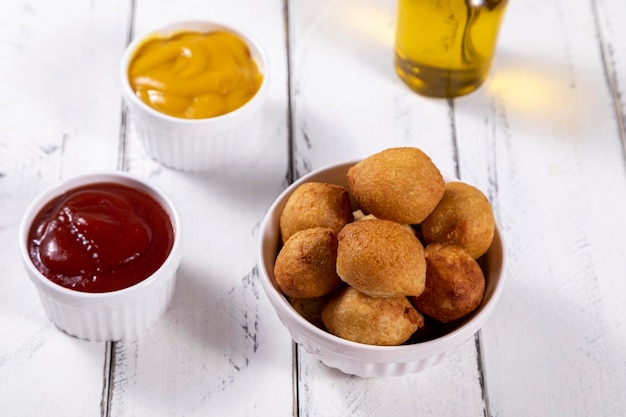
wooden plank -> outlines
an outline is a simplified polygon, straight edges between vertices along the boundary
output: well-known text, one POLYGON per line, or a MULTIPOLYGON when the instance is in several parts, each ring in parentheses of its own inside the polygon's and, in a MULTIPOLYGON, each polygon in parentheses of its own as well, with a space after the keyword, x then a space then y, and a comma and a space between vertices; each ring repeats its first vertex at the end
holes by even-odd
POLYGON ((147 176, 169 194, 178 208, 183 222, 184 253, 173 302, 164 319, 136 340, 115 343, 110 410, 116 416, 147 415, 289 415, 293 409, 291 340, 283 328, 261 289, 256 265, 257 243, 260 223, 273 200, 286 185, 287 159, 287 83, 283 6, 280 0, 248 1, 212 1, 187 0, 173 3, 166 1, 137 1, 134 13, 134 33, 138 34, 178 20, 200 19, 230 22, 242 28, 258 39, 270 57, 271 71, 271 90, 259 144, 244 144, 252 154, 252 159, 243 158, 225 170, 204 175, 178 172, 166 168, 148 158, 131 123, 127 134, 126 165, 131 172, 147 176))
MULTIPOLYGON (((621 301, 625 297, 623 232, 626 228, 626 180, 624 176, 624 157, 613 100, 617 92, 611 92, 601 58, 602 41, 597 35, 619 25, 617 13, 609 19, 609 10, 618 11, 617 1, 607 1, 599 5, 608 20, 595 20, 593 1, 511 2, 501 39, 495 74, 487 88, 489 95, 475 95, 454 102, 462 178, 477 184, 490 195, 502 225, 508 250, 507 284, 499 307, 482 332, 487 383, 492 415, 621 415, 626 407, 626 365, 623 354, 626 338, 624 329, 626 309, 621 301)), ((618 54, 610 70, 615 70, 618 54)))
POLYGON ((399 416, 413 416, 419 411, 419 415, 434 416, 442 415, 471 416, 484 415, 484 411, 474 339, 470 339, 459 347, 457 351, 441 363, 416 374, 399 377, 375 378, 362 378, 346 375, 337 370, 326 367, 301 349, 300 355, 299 412, 301 416, 323 416, 341 414, 364 416, 388 416, 392 413, 399 416))
POLYGON ((623 25, 619 23, 619 17, 626 13, 626 3, 613 0, 608 1, 600 1, 596 3, 594 16, 596 20, 596 25, 601 42, 601 56, 605 71, 606 81, 613 96, 615 103, 615 110, 621 137, 624 148, 626 148, 626 102, 624 98, 624 92, 626 88, 626 49, 620 44, 626 36, 626 29, 623 25))
POLYGON ((290 20, 294 30, 291 41, 293 106, 294 116, 294 148, 299 176, 323 165, 348 159, 361 158, 391 146, 418 146, 430 155, 441 169, 454 174, 455 170, 451 117, 447 100, 429 100, 412 93, 397 76, 393 68, 393 48, 395 24, 395 2, 370 0, 338 2, 324 1, 313 3, 300 1, 290 2, 290 20))
POLYGON ((626 30, 620 20, 626 10, 622 0, 574 0, 510 2, 492 79, 477 93, 453 101, 425 99, 410 92, 396 77, 392 67, 394 1, 222 1, 136 2, 135 32, 180 19, 201 18, 237 21, 262 41, 271 57, 274 83, 262 134, 264 139, 252 160, 242 160, 227 171, 203 176, 167 170, 147 157, 131 125, 126 133, 123 152, 119 153, 121 110, 118 65, 127 35, 129 2, 116 1, 27 3, 20 0, 5 4, 0 19, 0 235, 0 294, 0 415, 16 415, 116 415, 289 415, 294 410, 301 415, 333 415, 349 412, 356 415, 621 415, 626 407, 625 319, 624 240, 626 201, 624 129, 626 70, 626 30), (471 339, 441 365, 403 378, 359 379, 325 367, 305 352, 297 351, 297 399, 292 399, 292 344, 258 286, 255 254, 260 221, 273 198, 287 185, 287 79, 282 5, 290 7, 294 156, 297 176, 331 162, 362 157, 390 146, 420 146, 445 170, 479 186, 493 201, 508 249, 508 281, 501 304, 476 341, 471 339), (20 263, 16 239, 21 213, 38 192, 60 179, 90 171, 123 168, 151 179, 171 195, 184 217, 186 251, 173 304, 162 321, 135 340, 113 344, 110 397, 102 398, 109 374, 106 344, 83 342, 62 334, 48 321, 20 263), (488 397, 483 399, 481 366, 488 397))
POLYGON ((33 2, 15 1, 4 4, 0 18, 0 54, 3 58, 0 67, 0 214, 1 281, 0 332, 0 415, 38 415, 42 414, 76 416, 96 415, 100 412, 105 351, 105 344, 80 341, 59 332, 45 316, 35 289, 30 283, 21 262, 17 240, 20 218, 30 201, 44 188, 66 177, 95 170, 108 170, 116 168, 120 103, 119 95, 112 93, 118 86, 117 68, 119 48, 123 45, 126 14, 125 2, 119 1, 67 1, 33 2))
MULTIPOLYGON (((393 70, 393 48, 395 24, 395 2, 371 0, 338 2, 328 1, 290 1, 290 22, 295 29, 291 39, 295 156, 298 176, 328 163, 364 157, 391 146, 418 146, 429 154, 442 171, 456 174, 453 116, 448 101, 423 98, 413 93, 400 80, 393 70)), ((299 353, 299 371, 300 415, 328 415, 349 414, 373 416, 396 415, 430 415, 483 416, 484 411, 476 346, 473 339, 462 345, 456 353, 438 365, 421 373, 400 378, 364 379, 348 376, 327 368, 301 349, 299 353)))

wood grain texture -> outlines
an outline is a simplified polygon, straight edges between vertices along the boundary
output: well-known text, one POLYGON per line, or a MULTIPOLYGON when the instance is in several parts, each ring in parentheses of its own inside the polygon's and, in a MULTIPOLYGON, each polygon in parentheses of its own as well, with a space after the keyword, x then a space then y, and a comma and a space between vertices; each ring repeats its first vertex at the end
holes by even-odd
MULTIPOLYGON (((401 82, 393 69, 393 49, 395 22, 395 2, 371 0, 338 2, 330 1, 290 1, 289 18, 294 30, 291 37, 293 122, 296 172, 299 176, 328 163, 364 157, 391 146, 417 146, 424 150, 443 171, 456 175, 457 169, 453 110, 447 100, 431 100, 416 95, 401 82)), ((416 375, 380 380, 363 380, 328 369, 299 349, 299 415, 320 416, 346 414, 364 416, 407 415, 440 415, 443 409, 446 415, 465 416, 483 415, 487 410, 482 396, 477 351, 474 341, 470 340, 454 355, 438 366, 416 375)))
POLYGON ((438 365, 427 369, 417 374, 400 377, 376 378, 362 378, 346 375, 338 371, 324 366, 304 352, 300 353, 299 380, 299 415, 306 416, 352 415, 357 416, 396 416, 431 415, 478 416, 486 414, 486 406, 482 397, 474 338, 464 343, 448 358, 438 365))
POLYGON ((206 174, 183 173, 164 168, 146 155, 129 116, 124 159, 128 170, 148 177, 166 191, 179 209, 183 224, 184 252, 173 302, 165 317, 137 340, 115 343, 111 384, 110 413, 117 416, 148 415, 288 415, 293 408, 292 389, 291 341, 262 293, 256 265, 259 226, 272 201, 286 185, 287 156, 286 57, 282 2, 274 0, 251 2, 215 1, 209 2, 187 0, 174 3, 165 1, 136 1, 133 13, 133 36, 178 20, 207 20, 229 22, 244 29, 263 45, 270 59, 271 91, 259 142, 245 144, 253 158, 236 161, 225 171, 206 174))
POLYGON ((623 0, 511 1, 502 29, 492 74, 485 86, 468 96, 448 101, 422 98, 408 90, 392 70, 396 1, 374 0, 211 0, 17 1, 3 3, 0 15, 0 341, 0 415, 109 416, 301 415, 410 416, 621 416, 626 408, 626 279, 626 215, 625 91, 626 81, 626 4, 623 0), (362 379, 328 368, 291 341, 259 286, 256 252, 260 222, 275 197, 288 185, 290 163, 296 178, 326 164, 363 157, 391 146, 419 146, 441 169, 479 187, 492 201, 507 247, 506 287, 497 310, 479 334, 434 368, 401 378, 362 379), (22 213, 37 193, 60 180, 86 172, 123 169, 151 180, 171 196, 183 219, 184 254, 173 302, 163 319, 135 340, 107 344, 83 342, 67 336, 50 324, 21 265, 17 237, 22 213), (264 45, 271 62, 271 92, 259 143, 250 145, 251 159, 239 160, 229 170, 198 175, 169 170, 148 157, 121 100, 118 63, 128 39, 171 21, 188 19, 223 20, 244 28, 264 45))
POLYGON ((625 297, 624 264, 623 233, 625 229, 626 191, 623 150, 606 70, 600 57, 603 40, 597 37, 605 30, 596 26, 591 1, 552 2, 531 1, 523 3, 512 2, 503 31, 494 74, 486 89, 489 95, 474 95, 454 101, 462 178, 479 185, 490 196, 502 225, 508 250, 507 286, 499 307, 491 320, 482 331, 487 385, 492 415, 619 415, 626 407, 623 397, 626 382, 623 349, 626 344, 624 329, 624 306, 614 301, 625 297), (535 30, 524 30, 530 20, 535 30))
POLYGON ((594 14, 596 21, 596 26, 600 43, 602 61, 604 65, 607 83, 612 94, 615 106, 616 117, 623 145, 626 150, 626 102, 624 98, 624 92, 626 88, 626 48, 620 44, 622 39, 626 36, 626 29, 623 25, 619 23, 619 16, 623 16, 626 11, 626 4, 623 2, 611 1, 599 1, 595 3, 594 14))
POLYGON ((24 2, 16 1, 3 4, 0 16, 0 115, 0 271, 0 336, 0 415, 56 415, 79 416, 100 414, 103 385, 105 346, 76 340, 58 331, 45 316, 34 287, 30 283, 22 266, 17 241, 19 223, 26 207, 37 193, 61 179, 88 171, 115 169, 121 100, 118 94, 105 94, 117 89, 117 53, 123 45, 126 13, 125 2, 116 1, 88 3, 77 1, 24 2))
POLYGON ((290 1, 289 8, 291 25, 295 28, 291 36, 293 126, 294 134, 294 153, 298 177, 325 164, 363 157, 391 146, 420 146, 444 171, 455 173, 451 117, 446 100, 434 101, 412 94, 395 74, 393 67, 393 47, 395 24, 395 2, 377 0, 351 1, 342 2, 330 1, 290 1))

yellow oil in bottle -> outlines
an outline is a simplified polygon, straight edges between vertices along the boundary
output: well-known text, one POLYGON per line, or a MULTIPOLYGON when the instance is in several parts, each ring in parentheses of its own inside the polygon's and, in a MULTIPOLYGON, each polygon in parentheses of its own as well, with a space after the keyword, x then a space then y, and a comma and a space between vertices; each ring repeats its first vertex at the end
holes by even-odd
POLYGON ((485 80, 489 72, 495 49, 500 25, 509 0, 399 0, 398 7, 395 50, 395 68, 401 79, 412 89, 422 95, 433 97, 455 97, 469 93, 479 87, 485 80))

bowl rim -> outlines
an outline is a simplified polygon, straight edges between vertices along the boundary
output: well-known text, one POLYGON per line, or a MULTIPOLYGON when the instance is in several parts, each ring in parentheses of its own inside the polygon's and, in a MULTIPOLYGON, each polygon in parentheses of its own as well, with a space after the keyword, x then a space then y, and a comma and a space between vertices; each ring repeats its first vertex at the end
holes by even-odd
POLYGON ((237 26, 230 23, 207 20, 183 20, 169 23, 156 28, 147 30, 134 37, 126 47, 122 55, 120 66, 120 76, 123 95, 135 105, 152 116, 165 121, 190 126, 229 121, 240 114, 248 112, 250 108, 255 108, 261 104, 269 88, 270 78, 270 66, 268 56, 265 50, 255 38, 237 26), (219 116, 196 119, 188 119, 171 116, 161 112, 149 106, 137 97, 130 85, 127 73, 129 63, 139 46, 151 37, 158 36, 167 37, 186 30, 193 31, 204 31, 208 32, 222 30, 236 35, 245 42, 263 75, 263 80, 258 90, 252 98, 237 109, 219 116))
MULTIPOLYGON (((498 221, 496 218, 494 241, 487 253, 500 259, 499 265, 495 265, 497 280, 493 285, 490 294, 486 294, 480 309, 472 313, 455 329, 434 339, 415 343, 396 346, 380 346, 364 344, 343 339, 317 327, 308 321, 295 310, 275 285, 273 278, 273 270, 269 271, 265 262, 265 239, 271 227, 277 226, 277 221, 273 214, 301 184, 312 181, 313 178, 333 170, 346 170, 363 159, 357 159, 341 162, 328 164, 306 174, 288 186, 274 201, 268 210, 260 226, 258 261, 260 265, 262 283, 267 296, 282 321, 279 309, 285 313, 288 319, 296 322, 301 332, 314 342, 340 356, 364 362, 383 363, 401 363, 414 361, 438 355, 457 346, 471 337, 483 327, 497 305, 506 281, 506 263, 505 246, 498 221)), ((442 172, 446 182, 460 180, 442 172)), ((291 334, 292 327, 283 322, 291 334)))
POLYGON ((157 186, 133 174, 120 171, 100 171, 75 176, 59 181, 42 190, 29 204, 23 214, 19 228, 19 243, 21 256, 31 281, 40 289, 66 303, 101 300, 110 301, 119 298, 133 297, 139 293, 157 285, 161 281, 168 281, 163 275, 171 270, 175 271, 181 259, 182 227, 179 213, 169 196, 157 186), (54 198, 65 192, 81 186, 109 182, 129 186, 144 192, 154 199, 168 214, 174 231, 172 248, 161 266, 147 278, 135 284, 125 288, 113 291, 92 293, 69 289, 54 282, 47 278, 36 268, 28 252, 28 236, 32 222, 41 209, 54 198))

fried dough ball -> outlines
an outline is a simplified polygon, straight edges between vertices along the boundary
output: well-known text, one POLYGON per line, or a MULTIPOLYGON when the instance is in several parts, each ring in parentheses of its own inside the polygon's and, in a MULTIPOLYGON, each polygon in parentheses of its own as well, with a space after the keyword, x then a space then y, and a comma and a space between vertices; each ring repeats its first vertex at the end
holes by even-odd
POLYGON ((454 244, 463 248, 473 257, 477 259, 487 251, 491 245, 494 236, 495 224, 494 216, 490 203, 482 192, 476 188, 468 184, 460 182, 451 182, 446 184, 443 197, 435 209, 421 224, 422 234, 427 244, 432 242, 454 244))
POLYGON ((274 267, 274 274, 277 285, 283 294, 296 298, 308 298, 319 297, 329 293, 338 287, 342 282, 336 272, 336 258, 338 241, 334 232, 330 228, 318 227, 300 231, 296 233, 287 241, 278 254, 274 267))
POLYGON ((329 332, 341 338, 364 344, 386 346, 400 345, 410 338, 413 333, 424 324, 424 318, 411 304, 406 297, 375 298, 364 294, 351 287, 347 286, 330 299, 322 311, 321 316, 324 323, 329 332))
POLYGON ((348 192, 346 188, 334 184, 315 182, 308 182, 299 186, 289 198, 280 217, 280 227, 282 242, 284 243, 297 231, 315 227, 327 227, 331 229, 337 234, 345 224, 353 221, 352 209, 348 192))
POLYGON ((418 310, 423 314, 443 323, 447 323, 468 315, 478 307, 483 299, 485 287, 485 279, 482 271, 476 260, 463 249, 457 246, 434 243, 427 246, 425 250, 427 267, 426 278, 426 287, 423 293, 418 297, 409 297, 418 310))
POLYGON ((330 293, 321 297, 309 298, 294 298, 288 297, 288 301, 297 312, 304 318, 312 324, 321 329, 326 329, 321 318, 321 312, 331 297, 335 293, 330 293))
MULTIPOLYGON (((353 212, 354 219, 355 221, 362 220, 367 220, 376 219, 375 215, 370 214, 366 215, 362 212, 363 211, 359 209, 353 212)), ((407 224, 403 224, 402 226, 407 230, 411 232, 413 235, 417 236, 417 232, 416 231, 411 225, 407 224)))
POLYGON ((392 220, 402 224, 419 224, 433 211, 444 193, 444 181, 440 172, 429 157, 418 148, 405 147, 403 148, 390 148, 366 158, 349 169, 347 176, 349 187, 355 199, 364 212, 371 214, 381 219, 392 220))
POLYGON ((421 294, 424 289, 426 266, 423 246, 415 236, 401 225, 393 221, 377 219, 357 221, 347 224, 338 235, 337 262, 337 272, 342 280, 361 292, 373 297, 416 296, 421 294))

